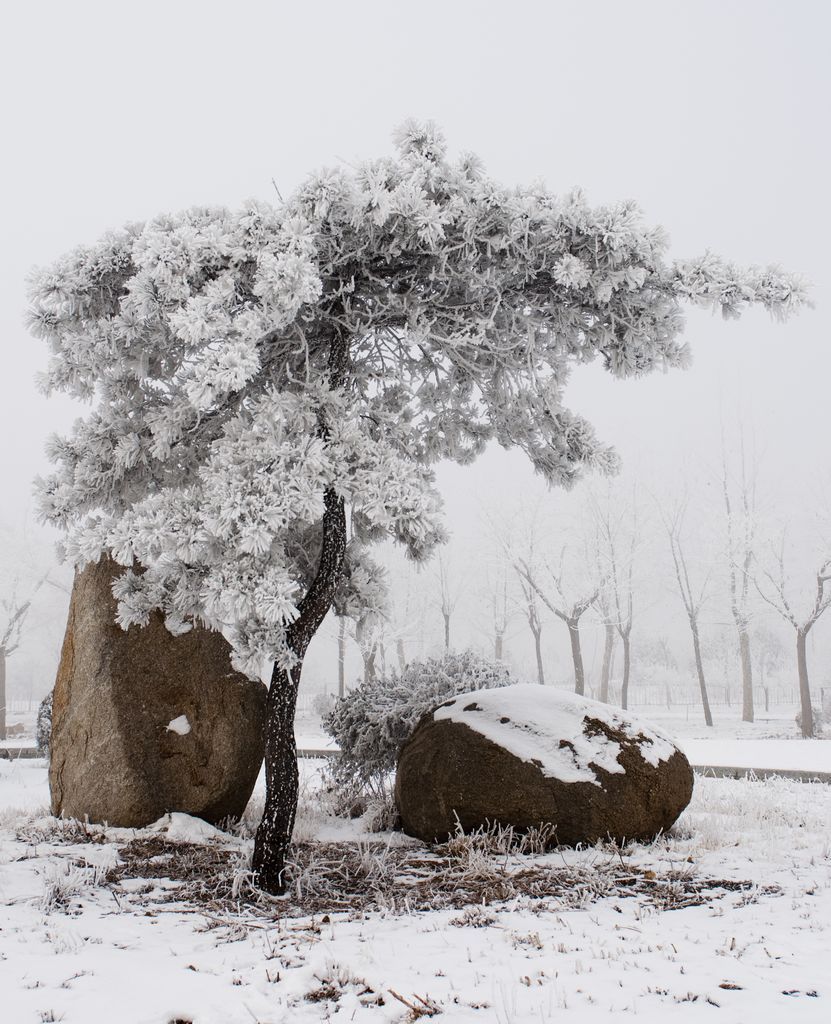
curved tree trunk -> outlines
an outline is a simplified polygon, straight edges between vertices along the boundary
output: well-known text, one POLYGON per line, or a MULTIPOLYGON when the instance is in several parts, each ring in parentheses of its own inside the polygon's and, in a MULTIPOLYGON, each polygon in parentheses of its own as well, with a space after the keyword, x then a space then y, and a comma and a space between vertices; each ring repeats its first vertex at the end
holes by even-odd
POLYGON ((580 639, 579 628, 579 620, 570 618, 566 620, 569 631, 574 669, 575 679, 575 693, 579 695, 584 695, 585 687, 585 678, 580 639))
POLYGON ((746 722, 754 722, 753 680, 750 639, 746 626, 742 625, 739 629, 739 648, 742 677, 742 720, 746 722))
POLYGON ((311 640, 329 610, 342 574, 347 538, 344 499, 328 488, 324 494, 323 536, 320 560, 315 578, 299 606, 299 615, 287 629, 287 645, 295 660, 290 672, 274 666, 268 698, 265 745, 266 796, 263 816, 255 837, 253 868, 255 883, 271 895, 285 892, 285 860, 291 839, 297 807, 298 777, 294 724, 297 695, 304 658, 311 640))
POLYGON ((628 697, 631 661, 631 648, 630 637, 628 633, 622 634, 623 654, 623 675, 621 695, 621 706, 625 711, 628 707, 628 697))
POLYGON ((609 703, 609 686, 611 675, 613 653, 615 644, 616 632, 615 626, 611 623, 606 623, 605 627, 604 650, 601 670, 600 689, 599 699, 603 702, 609 703))
POLYGON ((813 712, 807 666, 807 653, 806 648, 807 632, 800 629, 797 633, 797 660, 799 683, 801 718, 801 730, 803 738, 811 738, 814 734, 813 712))
POLYGON ((697 622, 694 618, 690 618, 691 632, 692 630, 695 661, 699 683, 705 722, 708 727, 712 727, 713 723, 704 674, 703 663, 701 653, 700 642, 697 622))
MULTIPOLYGON (((252 864, 254 883, 269 893, 279 895, 285 891, 285 861, 295 821, 298 793, 298 773, 294 727, 297 696, 304 659, 310 643, 329 611, 342 578, 347 541, 345 499, 329 486, 323 494, 324 510, 321 525, 321 549, 316 574, 298 608, 298 615, 286 629, 286 645, 292 660, 290 671, 274 665, 268 699, 265 744, 266 795, 263 816, 256 832, 252 864)), ((344 386, 348 362, 348 342, 336 332, 332 338, 328 362, 330 387, 334 390, 344 386)), ((318 435, 325 440, 329 437, 329 428, 321 412, 318 424, 318 435)))

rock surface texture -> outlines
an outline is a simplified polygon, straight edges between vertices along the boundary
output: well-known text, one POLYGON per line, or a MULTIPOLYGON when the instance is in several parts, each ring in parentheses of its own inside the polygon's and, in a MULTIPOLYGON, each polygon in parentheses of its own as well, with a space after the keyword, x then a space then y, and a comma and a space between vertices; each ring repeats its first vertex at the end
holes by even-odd
POLYGON ((165 628, 162 616, 155 613, 148 626, 124 631, 115 623, 116 603, 111 591, 112 580, 124 570, 106 559, 75 574, 68 621, 53 697, 50 770, 49 774, 53 814, 139 828, 174 810, 213 822, 241 815, 250 797, 262 760, 267 689, 231 669, 229 646, 221 634, 196 627, 175 638, 165 628))
POLYGON ((400 751, 394 794, 405 832, 428 842, 445 840, 456 831, 458 821, 466 833, 493 822, 521 830, 548 825, 555 830, 552 843, 572 845, 605 839, 646 841, 670 827, 691 799, 694 775, 685 756, 666 735, 650 725, 605 704, 537 685, 517 685, 456 696, 425 716, 400 751))

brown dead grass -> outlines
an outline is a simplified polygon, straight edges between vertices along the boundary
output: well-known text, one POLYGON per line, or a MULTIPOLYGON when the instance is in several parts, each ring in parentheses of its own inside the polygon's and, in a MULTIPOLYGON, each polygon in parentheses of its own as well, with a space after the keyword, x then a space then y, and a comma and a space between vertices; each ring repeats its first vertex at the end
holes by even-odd
POLYGON ((212 914, 221 923, 231 915, 263 920, 321 915, 340 912, 357 915, 372 911, 404 913, 489 906, 520 898, 541 911, 585 907, 605 897, 634 898, 663 911, 712 903, 730 893, 741 892, 746 902, 779 889, 746 881, 694 877, 691 866, 661 874, 627 865, 615 849, 602 850, 591 864, 577 866, 558 862, 556 857, 519 854, 505 848, 505 843, 487 834, 461 836, 434 850, 388 845, 383 842, 347 843, 303 843, 292 846, 289 865, 290 879, 287 895, 278 899, 255 889, 238 850, 168 841, 161 837, 142 837, 119 847, 121 863, 106 877, 121 901, 139 900, 144 907, 212 914), (134 879, 147 879, 148 885, 122 895, 121 883, 134 879), (176 885, 150 885, 166 878, 176 885))

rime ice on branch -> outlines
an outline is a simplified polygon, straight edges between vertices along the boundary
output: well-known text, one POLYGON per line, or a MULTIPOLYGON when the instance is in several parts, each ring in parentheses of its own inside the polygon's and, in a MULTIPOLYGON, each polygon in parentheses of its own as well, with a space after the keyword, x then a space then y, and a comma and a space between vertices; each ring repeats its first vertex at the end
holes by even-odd
POLYGON ((43 386, 93 401, 93 411, 49 449, 57 471, 39 485, 43 517, 65 530, 67 556, 78 565, 108 550, 127 570, 117 589, 121 625, 146 622, 152 608, 162 609, 172 630, 185 630, 193 617, 224 628, 233 643, 237 666, 255 675, 263 660, 274 661, 284 681, 297 673, 307 642, 332 600, 376 608, 381 579, 366 555, 368 542, 390 536, 420 560, 441 540, 440 505, 430 468, 442 457, 469 463, 490 439, 523 449, 549 482, 569 486, 584 467, 615 468, 615 453, 598 442, 590 424, 562 405, 570 367, 597 359, 620 378, 686 362, 681 307, 685 301, 712 306, 732 317, 754 303, 782 316, 805 300, 799 281, 774 269, 741 269, 710 256, 668 263, 664 233, 643 225, 633 203, 591 208, 579 191, 559 198, 539 187, 507 189, 488 178, 471 155, 451 162, 436 126, 408 122, 396 133, 397 156, 313 176, 281 207, 252 202, 238 212, 201 208, 132 225, 66 257, 33 277, 31 322, 53 353, 43 386), (344 509, 352 526, 346 546, 344 509))

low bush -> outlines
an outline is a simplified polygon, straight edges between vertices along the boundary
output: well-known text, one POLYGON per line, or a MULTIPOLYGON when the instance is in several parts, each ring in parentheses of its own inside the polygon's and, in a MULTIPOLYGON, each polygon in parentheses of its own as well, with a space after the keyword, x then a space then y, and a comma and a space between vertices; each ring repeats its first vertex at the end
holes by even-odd
MULTIPOLYGON (((831 719, 831 717, 826 714, 822 708, 814 706, 812 707, 813 717, 814 737, 822 737, 824 729, 831 719)), ((800 709, 795 717, 796 724, 801 733, 802 730, 802 713, 800 709)))
MULTIPOLYGON (((322 723, 341 750, 330 764, 330 785, 338 795, 341 812, 352 815, 361 814, 371 805, 391 807, 391 775, 395 768, 400 748, 424 715, 440 703, 459 693, 509 685, 514 681, 503 665, 482 658, 469 650, 410 663, 402 672, 393 671, 355 688, 338 701, 322 723)), ((378 813, 379 821, 390 822, 390 814, 378 813)))
POLYGON ((36 745, 38 750, 41 755, 48 758, 51 739, 52 717, 53 691, 50 691, 40 704, 38 711, 36 723, 36 745))

